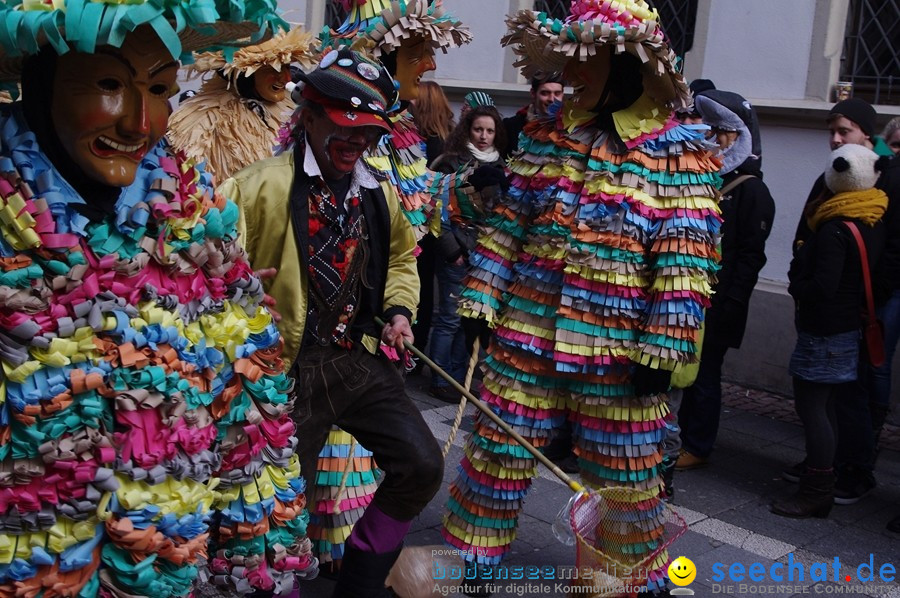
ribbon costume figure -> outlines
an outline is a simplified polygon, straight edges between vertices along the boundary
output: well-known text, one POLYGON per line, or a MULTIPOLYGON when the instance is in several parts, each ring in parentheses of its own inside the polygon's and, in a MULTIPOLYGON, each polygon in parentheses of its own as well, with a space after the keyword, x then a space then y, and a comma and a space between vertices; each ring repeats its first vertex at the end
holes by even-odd
POLYGON ((370 166, 387 177, 395 187, 402 202, 404 212, 421 239, 431 229, 437 235, 440 230, 440 212, 435 212, 433 195, 444 196, 448 190, 441 176, 428 171, 424 151, 424 142, 408 109, 408 104, 417 97, 419 83, 424 74, 435 69, 434 55, 437 48, 446 53, 448 48, 459 47, 470 42, 473 35, 454 17, 444 12, 441 0, 430 3, 426 0, 341 0, 349 14, 337 31, 324 30, 321 39, 323 48, 349 44, 361 38, 363 44, 372 44, 371 53, 387 67, 399 86, 399 103, 391 112, 393 131, 383 137, 378 145, 367 154, 366 161, 370 166))
MULTIPOLYGON (((510 17, 504 45, 513 45, 526 78, 538 72, 561 72, 576 91, 564 104, 555 104, 548 116, 525 124, 518 154, 509 164, 511 188, 505 201, 488 216, 461 292, 460 315, 487 320, 493 328, 485 362, 483 400, 535 446, 544 446, 565 417, 572 423, 576 454, 584 483, 591 488, 625 487, 627 499, 610 510, 623 519, 602 518, 596 536, 614 535, 602 548, 616 562, 644 567, 649 592, 664 587, 667 561, 661 500, 661 443, 665 434, 666 395, 672 370, 695 360, 697 337, 717 266, 718 233, 721 221, 717 205, 718 164, 711 156, 703 125, 683 125, 673 118, 673 108, 690 105, 690 96, 659 26, 657 13, 642 1, 583 0, 574 2, 565 22, 526 10, 510 17), (616 536, 616 526, 625 520, 637 528, 637 537, 616 536)), ((442 533, 447 543, 461 550, 467 561, 487 566, 500 562, 515 537, 517 517, 536 470, 535 460, 486 417, 477 413, 474 431, 467 440, 459 474, 452 485, 442 533)))
POLYGON ((264 43, 237 50, 230 62, 226 62, 224 52, 205 52, 194 56, 194 63, 187 68, 194 74, 214 74, 205 80, 197 94, 180 105, 170 118, 167 138, 177 150, 183 151, 189 159, 206 162, 207 170, 219 181, 223 181, 240 169, 252 163, 272 156, 278 132, 290 115, 294 105, 284 87, 291 79, 290 65, 296 63, 306 69, 314 64, 315 52, 313 35, 298 27, 286 33, 280 33, 264 43))
POLYGON ((280 336, 263 304, 263 290, 237 241, 238 206, 213 190, 209 173, 172 150, 164 138, 180 57, 240 41, 254 43, 271 25, 283 26, 270 0, 241 0, 213 5, 191 0, 175 5, 72 0, 51 5, 9 3, 0 8, 0 80, 9 87, 21 79, 22 99, 0 110, 0 461, 0 596, 153 597, 190 596, 200 565, 207 559, 214 583, 240 595, 261 591, 291 593, 297 577, 315 575, 317 564, 306 536, 305 488, 297 458, 291 381, 283 372, 280 336))

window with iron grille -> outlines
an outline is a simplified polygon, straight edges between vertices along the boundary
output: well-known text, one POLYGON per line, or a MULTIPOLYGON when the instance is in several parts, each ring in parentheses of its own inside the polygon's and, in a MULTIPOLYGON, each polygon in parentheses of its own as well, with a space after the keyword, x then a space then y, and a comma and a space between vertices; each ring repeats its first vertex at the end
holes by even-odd
POLYGON ((839 79, 853 83, 853 95, 873 103, 882 104, 900 105, 900 0, 850 0, 839 79))
POLYGON ((336 29, 343 23, 347 16, 348 12, 342 5, 339 0, 328 0, 326 5, 325 18, 325 25, 331 27, 332 29, 336 29))
MULTIPOLYGON (((668 38, 673 51, 679 56, 683 56, 693 45, 694 29, 697 11, 697 0, 652 0, 649 4, 658 10, 662 27, 668 38)), ((535 0, 533 10, 546 13, 550 16, 559 19, 564 19, 568 16, 571 0, 535 0)))
POLYGON ((654 0, 648 3, 657 8, 660 18, 660 23, 672 49, 676 55, 683 57, 691 48, 693 44, 697 7, 697 0, 654 0))
POLYGON ((536 0, 534 3, 534 10, 540 12, 545 12, 548 16, 562 20, 568 16, 569 12, 569 8, 571 4, 571 0, 536 0))

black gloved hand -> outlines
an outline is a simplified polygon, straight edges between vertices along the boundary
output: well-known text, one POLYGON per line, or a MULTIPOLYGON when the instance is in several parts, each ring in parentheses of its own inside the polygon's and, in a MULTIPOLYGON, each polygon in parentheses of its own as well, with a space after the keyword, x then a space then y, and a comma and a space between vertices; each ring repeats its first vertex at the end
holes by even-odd
POLYGON ((654 395, 668 391, 671 383, 671 371, 659 369, 640 364, 636 364, 632 379, 635 395, 640 396, 654 395))
POLYGON ((479 318, 475 318, 461 317, 461 326, 464 332, 467 354, 471 354, 476 339, 480 339, 480 345, 481 349, 486 349, 490 339, 490 328, 486 320, 479 318))
POLYGON ((500 187, 504 193, 509 190, 509 183, 503 169, 495 166, 488 165, 484 165, 475 169, 468 177, 467 182, 473 186, 478 192, 487 187, 496 185, 500 187))

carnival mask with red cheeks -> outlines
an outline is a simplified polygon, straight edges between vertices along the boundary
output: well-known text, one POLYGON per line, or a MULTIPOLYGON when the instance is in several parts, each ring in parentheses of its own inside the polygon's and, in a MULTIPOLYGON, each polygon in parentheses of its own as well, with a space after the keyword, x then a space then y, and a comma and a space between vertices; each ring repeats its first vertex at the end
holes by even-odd
POLYGON ((426 72, 435 70, 434 51, 430 44, 422 36, 413 36, 402 41, 400 46, 397 50, 395 79, 400 83, 399 96, 401 100, 411 101, 418 97, 418 87, 422 77, 426 72))
POLYGON ((280 72, 271 66, 265 65, 253 73, 255 91, 261 99, 267 102, 276 103, 283 101, 286 94, 285 87, 286 83, 290 81, 290 70, 287 65, 283 66, 280 72))
POLYGON ((60 142, 71 160, 88 178, 113 187, 124 187, 133 183, 139 163, 164 135, 170 110, 168 100, 175 86, 178 65, 150 27, 142 27, 127 36, 121 48, 105 46, 99 48, 92 54, 69 52, 59 57, 54 78, 51 118, 60 142))

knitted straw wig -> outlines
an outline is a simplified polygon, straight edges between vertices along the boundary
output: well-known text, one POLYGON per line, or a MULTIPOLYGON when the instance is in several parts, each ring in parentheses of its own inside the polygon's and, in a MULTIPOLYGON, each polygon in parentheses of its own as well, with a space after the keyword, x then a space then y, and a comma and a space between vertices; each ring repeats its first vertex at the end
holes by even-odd
POLYGON ((472 41, 472 34, 458 19, 444 12, 441 0, 430 3, 426 0, 340 0, 349 13, 345 21, 336 31, 324 30, 321 37, 323 47, 350 42, 361 34, 373 42, 372 53, 377 59, 398 49, 404 39, 418 35, 428 40, 434 49, 441 49, 445 54, 448 48, 461 46, 472 41))
POLYGON ((54 0, 50 2, 35 0, 8 0, 0 4, 0 82, 9 84, 20 80, 22 58, 37 53, 42 45, 50 43, 58 55, 71 51, 93 53, 97 47, 106 45, 120 47, 128 33, 143 25, 151 25, 174 58, 190 63, 192 51, 214 50, 225 47, 259 42, 266 36, 270 27, 286 29, 286 23, 277 15, 275 0, 185 0, 181 2, 150 0, 122 2, 115 0, 54 0))
POLYGON ((270 66, 279 72, 293 63, 298 63, 304 69, 312 68, 316 61, 316 41, 312 33, 306 31, 299 26, 288 32, 282 32, 260 44, 244 47, 234 52, 232 60, 227 62, 224 51, 196 53, 194 57, 194 62, 189 68, 193 74, 197 74, 220 71, 231 83, 240 75, 249 76, 264 66, 270 66))
POLYGON ((539 72, 561 72, 571 60, 586 61, 604 46, 612 47, 615 53, 629 52, 641 59, 645 92, 655 101, 673 108, 691 106, 691 95, 688 86, 676 68, 676 57, 669 47, 659 24, 659 14, 643 0, 575 0, 572 4, 569 16, 563 21, 551 18, 547 14, 527 10, 521 11, 507 19, 508 31, 501 43, 512 47, 520 59, 515 63, 528 78, 539 72))

